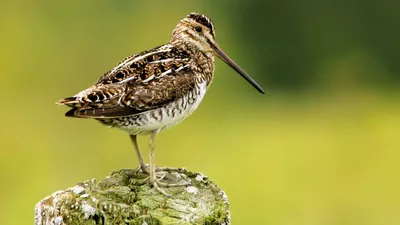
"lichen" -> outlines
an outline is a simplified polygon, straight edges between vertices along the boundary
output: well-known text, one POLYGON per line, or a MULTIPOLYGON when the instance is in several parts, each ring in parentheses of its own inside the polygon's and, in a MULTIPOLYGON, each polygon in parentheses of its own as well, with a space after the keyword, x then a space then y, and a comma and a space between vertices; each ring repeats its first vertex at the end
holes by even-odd
POLYGON ((96 209, 92 207, 92 206, 88 204, 84 201, 83 203, 82 201, 82 212, 84 216, 84 220, 85 218, 86 220, 95 215, 96 211, 96 209))

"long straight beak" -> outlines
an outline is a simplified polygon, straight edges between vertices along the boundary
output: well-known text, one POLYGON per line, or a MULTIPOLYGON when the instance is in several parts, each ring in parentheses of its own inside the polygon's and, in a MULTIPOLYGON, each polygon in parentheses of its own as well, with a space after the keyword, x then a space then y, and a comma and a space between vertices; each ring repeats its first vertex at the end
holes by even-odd
POLYGON ((260 92, 260 93, 265 94, 265 93, 261 87, 260 85, 259 85, 242 69, 225 53, 224 52, 216 43, 213 43, 212 46, 217 55, 221 60, 227 64, 238 73, 255 88, 260 92))

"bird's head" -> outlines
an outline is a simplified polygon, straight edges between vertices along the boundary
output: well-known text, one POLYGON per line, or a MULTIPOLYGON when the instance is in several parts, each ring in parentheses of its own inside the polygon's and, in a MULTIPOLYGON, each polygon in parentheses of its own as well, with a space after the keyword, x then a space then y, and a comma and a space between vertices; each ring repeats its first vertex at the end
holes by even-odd
POLYGON ((194 49, 208 54, 214 54, 216 55, 238 73, 260 92, 265 93, 262 89, 252 78, 247 75, 245 71, 238 66, 218 45, 215 40, 215 29, 214 24, 211 19, 201 14, 197 13, 191 13, 179 22, 173 32, 171 38, 170 43, 178 46, 183 45, 190 49, 194 49))
POLYGON ((191 13, 179 22, 174 30, 172 35, 171 42, 174 42, 187 45, 203 52, 214 52, 212 47, 215 42, 215 34, 214 25, 212 21, 204 15, 196 13, 191 13))

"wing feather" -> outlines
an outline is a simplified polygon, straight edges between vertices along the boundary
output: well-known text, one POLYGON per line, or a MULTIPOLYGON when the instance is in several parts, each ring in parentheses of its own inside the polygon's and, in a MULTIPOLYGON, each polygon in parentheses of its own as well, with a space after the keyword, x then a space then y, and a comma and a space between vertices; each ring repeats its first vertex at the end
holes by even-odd
POLYGON ((115 106, 117 107, 107 108, 92 108, 86 109, 78 108, 74 108, 68 111, 68 112, 64 115, 68 117, 89 118, 112 118, 124 116, 129 115, 134 115, 143 112, 135 109, 131 107, 127 107, 115 106))
POLYGON ((171 45, 164 45, 126 58, 111 70, 106 73, 98 80, 97 84, 110 84, 115 83, 136 82, 140 83, 143 82, 147 82, 171 69, 175 69, 176 70, 191 63, 191 58, 187 52, 176 48, 171 45))

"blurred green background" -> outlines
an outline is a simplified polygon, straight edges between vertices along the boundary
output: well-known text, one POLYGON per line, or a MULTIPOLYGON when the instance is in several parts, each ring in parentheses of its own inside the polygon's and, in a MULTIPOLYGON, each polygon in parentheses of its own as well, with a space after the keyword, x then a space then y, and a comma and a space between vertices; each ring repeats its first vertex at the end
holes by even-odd
MULTIPOLYGON (((115 169, 136 167, 138 163, 128 135, 118 130, 106 128, 94 121, 64 118, 67 108, 55 105, 55 100, 72 95, 89 86, 126 56, 165 43, 178 21, 193 11, 204 13, 215 21, 217 40, 222 48, 270 93, 260 95, 224 64, 217 60, 215 80, 203 102, 194 114, 178 126, 161 133, 157 140, 157 165, 183 167, 206 174, 226 191, 231 203, 233 224, 315 225, 373 225, 400 224, 400 106, 399 102, 400 62, 399 1, 354 0, 212 1, 109 1, 101 0, 71 1, 29 0, 3 0, 0 4, 0 58, 2 106, 0 112, 1 131, 0 140, 0 212, 1 224, 32 224, 34 205, 47 195, 74 185, 80 181, 93 178, 102 179, 115 169)), ((147 156, 147 137, 141 137, 139 143, 147 156)))

